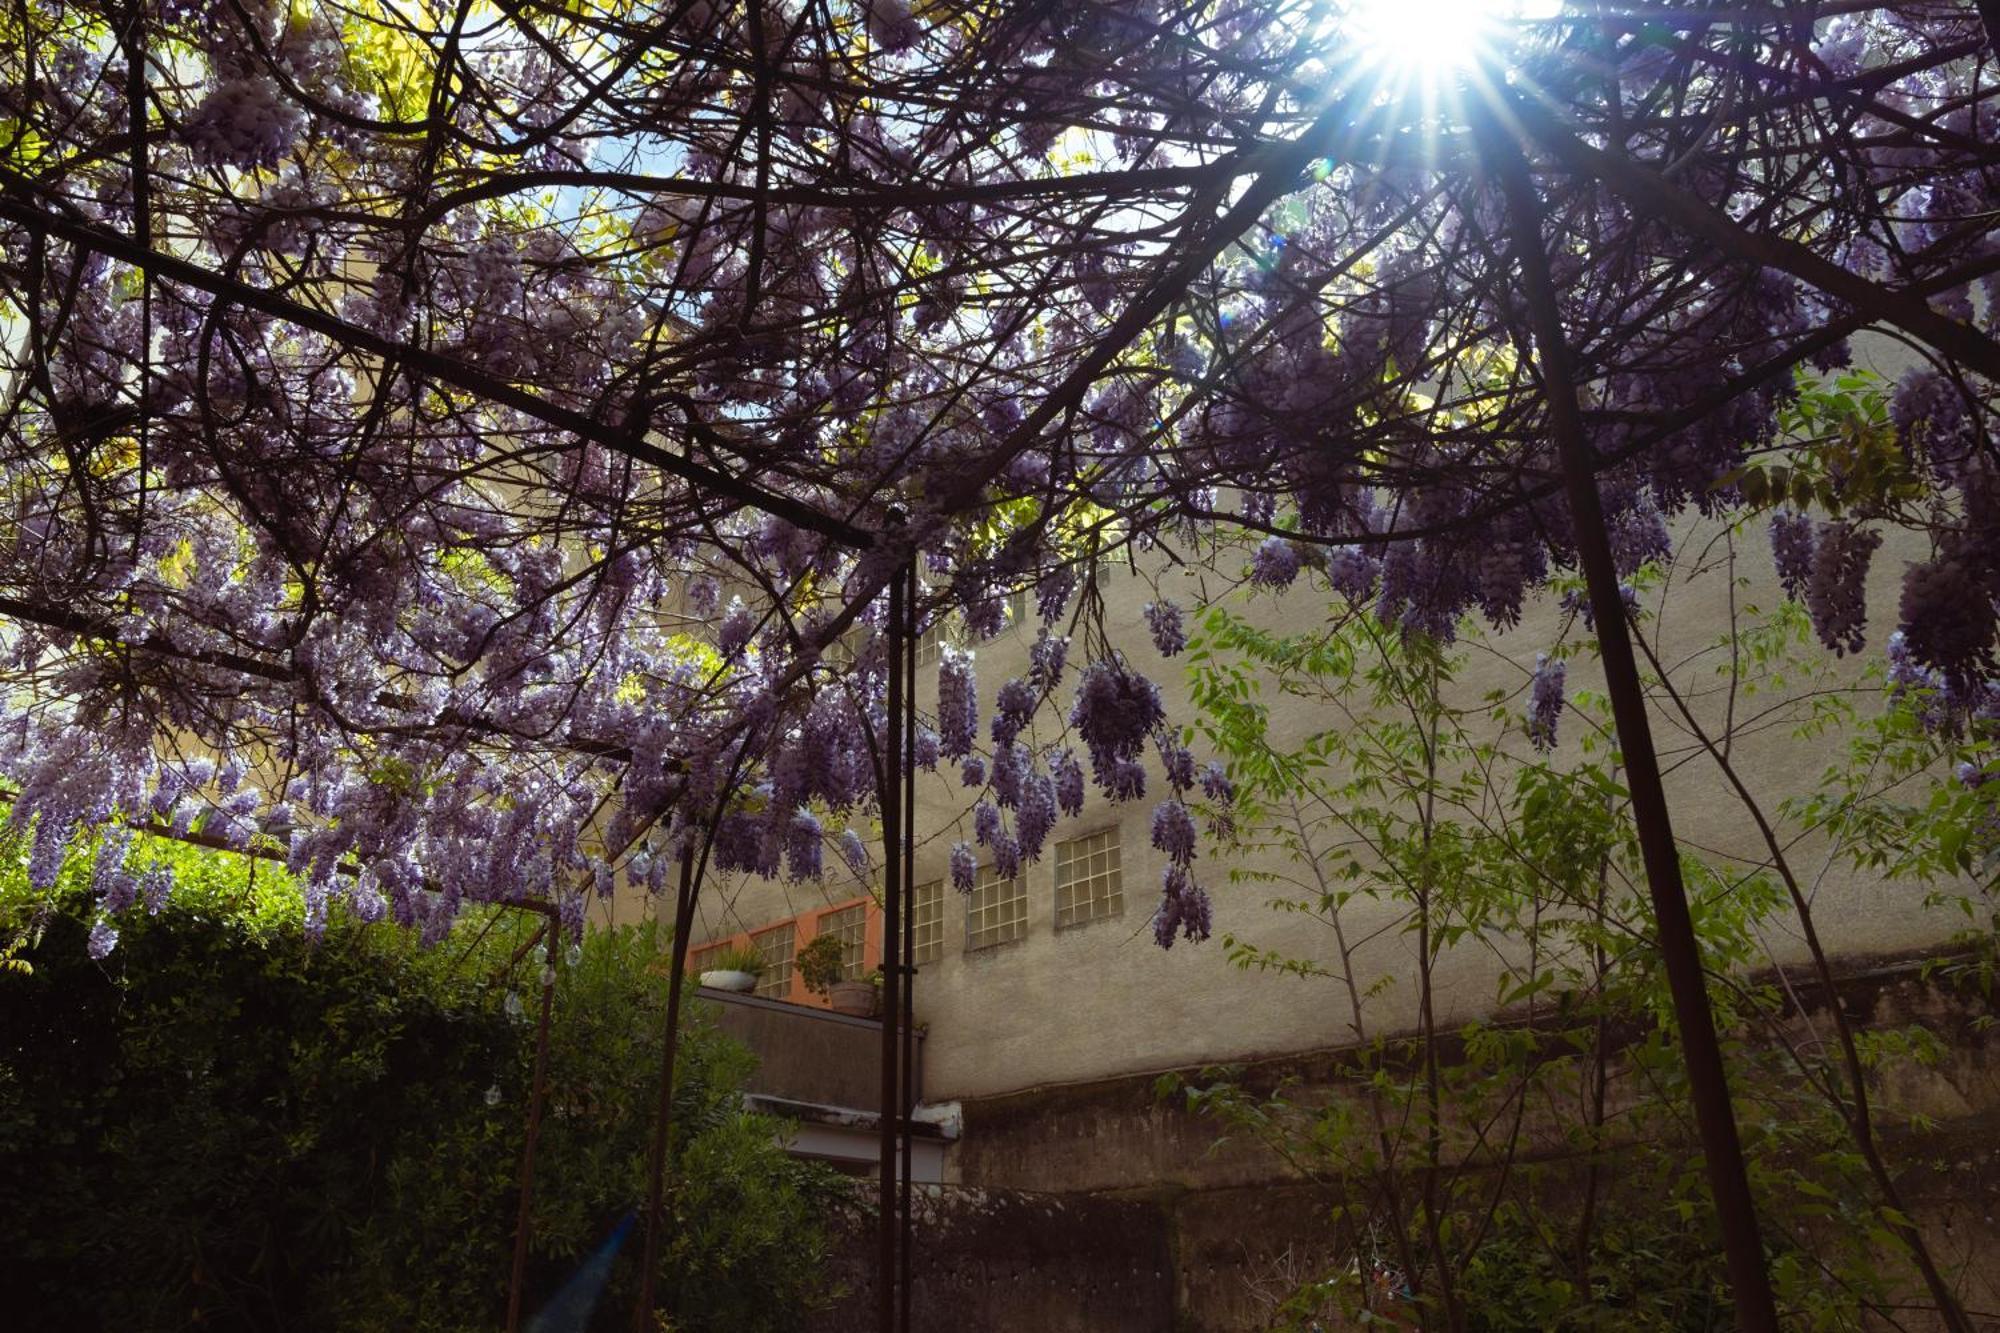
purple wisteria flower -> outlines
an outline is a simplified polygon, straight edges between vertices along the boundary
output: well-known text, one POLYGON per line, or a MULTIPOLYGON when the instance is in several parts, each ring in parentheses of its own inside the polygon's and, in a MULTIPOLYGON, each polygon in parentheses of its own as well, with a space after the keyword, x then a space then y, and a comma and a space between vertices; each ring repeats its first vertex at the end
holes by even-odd
POLYGON ((726 659, 740 655, 749 642, 755 628, 755 618, 749 608, 738 598, 733 597, 717 628, 717 648, 726 659))
POLYGON ((1166 853, 1173 863, 1185 866, 1193 861, 1196 844, 1196 831, 1194 822, 1186 806, 1177 800, 1160 802, 1154 809, 1151 822, 1151 842, 1154 847, 1166 853))
POLYGON ((1020 873, 1022 855, 1020 846, 1013 833, 1003 829, 996 834, 991 845, 994 872, 1000 879, 1011 879, 1020 873))
POLYGON ((1147 603, 1143 611, 1153 643, 1162 656, 1171 657, 1177 655, 1187 647, 1182 610, 1172 601, 1163 601, 1147 603))
POLYGON ((995 750, 992 767, 992 782, 995 801, 1004 809, 1016 808, 1020 801, 1023 782, 1032 765, 1032 756, 1025 746, 1011 742, 995 750))
POLYGON ((101 961, 115 949, 120 937, 119 930, 107 919, 100 917, 92 924, 87 941, 87 953, 91 959, 101 961))
POLYGON ((1899 606, 1901 648, 1916 665, 1937 671, 1948 687, 1962 691, 1995 669, 1993 650, 1997 613, 1991 590, 1981 578, 1973 560, 1949 548, 1933 561, 1913 565, 1906 571, 1899 606))
POLYGON ((1333 549, 1327 556, 1325 568, 1329 582, 1334 590, 1354 602, 1363 602, 1374 594, 1380 571, 1380 561, 1359 547, 1348 545, 1333 549))
POLYGON ((1015 819, 1016 831, 1022 856, 1030 862, 1038 858, 1048 835, 1052 830, 1058 818, 1056 789, 1053 780, 1046 774, 1031 772, 1023 781, 1019 806, 1015 819))
POLYGON ((1223 765, 1217 761, 1210 761, 1201 769, 1199 777, 1201 788, 1208 799, 1218 802, 1227 802, 1233 800, 1235 791, 1223 765))
POLYGON ((1116 759, 1097 771, 1096 775, 1100 786, 1112 801, 1117 802, 1139 799, 1144 796, 1147 783, 1145 766, 1138 761, 1130 759, 1116 759))
POLYGON ((1044 628, 1030 649, 1030 658, 1033 678, 1037 686, 1044 691, 1051 690, 1059 683, 1063 673, 1070 640, 1065 636, 1052 635, 1044 628))
POLYGON ((990 729, 994 745, 1003 748, 1009 746, 1032 719, 1038 697, 1037 692, 1029 680, 1019 678, 1011 678, 1003 684, 996 699, 995 710, 990 729))
POLYGON ((1170 949, 1178 937, 1194 942, 1207 939, 1211 931, 1211 902, 1208 894, 1195 883, 1186 866, 1171 862, 1162 874, 1162 897, 1153 919, 1155 941, 1162 949, 1170 949))
POLYGON ((1301 559, 1296 544, 1283 537, 1273 536, 1265 539, 1253 552, 1250 569, 1250 580, 1253 584, 1280 589, 1287 587, 1296 579, 1301 567, 1301 559))
POLYGON ((1100 785, 1115 762, 1136 759, 1150 733, 1163 722, 1165 714, 1156 684, 1114 660, 1100 660, 1090 663, 1081 674, 1069 720, 1088 750, 1100 785))
POLYGON ((1840 655, 1864 648, 1866 616, 1865 583, 1872 556, 1881 543, 1880 533, 1840 521, 1830 521, 1817 526, 1810 574, 1805 587, 1805 600, 1813 626, 1823 645, 1840 655))
POLYGON ((1538 654, 1531 681, 1531 698, 1527 729, 1530 740, 1536 749, 1545 753, 1553 749, 1557 738, 1557 725, 1565 704, 1566 662, 1561 659, 1552 659, 1546 653, 1538 654))
POLYGON ((1774 562, 1781 584, 1787 596, 1795 600, 1802 600, 1812 571, 1813 559, 1813 527, 1810 519, 1796 510, 1782 509, 1772 515, 1769 532, 1774 562))
POLYGON ((954 843, 949 853, 949 872, 951 881, 956 891, 968 895, 977 887, 978 857, 970 843, 959 841, 954 843))
POLYGON ((1061 813, 1074 818, 1082 813, 1085 795, 1085 774, 1073 751, 1064 748, 1057 751, 1049 760, 1050 774, 1061 813))
POLYGON ((822 876, 823 829, 819 819, 809 811, 801 809, 795 812, 788 827, 785 850, 785 861, 789 878, 795 881, 816 880, 822 876))
POLYGON ((838 854, 855 877, 865 882, 872 877, 872 860, 865 843, 858 831, 850 827, 842 830, 836 842, 838 854))
POLYGON ((940 748, 943 757, 958 759, 970 753, 976 737, 978 710, 976 678, 972 654, 947 645, 941 652, 938 673, 938 725, 940 748))

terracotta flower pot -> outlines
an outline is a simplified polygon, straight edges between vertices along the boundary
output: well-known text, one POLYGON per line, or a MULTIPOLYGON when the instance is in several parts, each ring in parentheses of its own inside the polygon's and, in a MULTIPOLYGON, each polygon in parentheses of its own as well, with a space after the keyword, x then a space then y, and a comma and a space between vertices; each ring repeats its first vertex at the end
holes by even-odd
POLYGON ((872 982, 843 980, 832 984, 829 990, 830 1007, 834 1012, 853 1016, 870 1017, 875 1015, 879 1000, 879 992, 872 982))

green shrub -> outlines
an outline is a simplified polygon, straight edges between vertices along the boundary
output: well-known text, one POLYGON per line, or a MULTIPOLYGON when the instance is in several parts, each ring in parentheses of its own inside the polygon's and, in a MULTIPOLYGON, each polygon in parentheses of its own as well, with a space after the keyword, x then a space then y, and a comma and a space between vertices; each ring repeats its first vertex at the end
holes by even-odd
MULTIPOLYGON (((336 922, 317 946, 279 919, 266 893, 204 893, 197 885, 156 918, 128 912, 118 948, 101 963, 88 959, 86 902, 73 891, 41 914, 28 973, 0 973, 0 1249, 11 1269, 5 1296, 10 1327, 80 1329, 496 1329, 503 1319, 543 956, 539 949, 506 967, 534 921, 513 913, 467 923, 437 950, 421 951, 401 931, 336 922)), ((750 1055, 695 1015, 684 1030, 675 1098, 675 1178, 658 1287, 676 1330, 791 1328, 819 1296, 825 1205, 840 1187, 833 1176, 781 1153, 771 1124, 740 1109, 750 1055)), ((661 941, 647 928, 593 935, 558 968, 548 1098, 537 1160, 530 1313, 643 1201, 665 985, 661 941)), ((616 1262, 593 1328, 623 1327, 637 1279, 638 1228, 616 1262)))

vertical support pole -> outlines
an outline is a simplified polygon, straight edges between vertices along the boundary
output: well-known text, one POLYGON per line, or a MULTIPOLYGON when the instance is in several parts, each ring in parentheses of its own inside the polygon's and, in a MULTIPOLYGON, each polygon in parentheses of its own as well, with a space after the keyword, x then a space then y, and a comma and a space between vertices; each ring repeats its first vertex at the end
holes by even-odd
POLYGON ((1718 1214, 1739 1329, 1746 1333, 1776 1333, 1779 1327, 1752 1198, 1656 754, 1597 487, 1592 451, 1585 437, 1560 311, 1544 248, 1541 213, 1524 156, 1502 128, 1487 137, 1505 198, 1532 322, 1537 361, 1590 601, 1658 931, 1660 953, 1667 973, 1709 1182, 1718 1214))
POLYGON ((670 970, 654 1134, 650 1152, 648 1197, 639 1298, 635 1306, 632 1324, 635 1333, 648 1333, 655 1299, 655 1281, 660 1237, 663 1226, 663 1203, 682 992, 695 897, 695 850, 691 842, 681 853, 673 936, 670 952, 670 970))
POLYGON ((505 1326, 508 1333, 518 1333, 530 1239, 534 1162, 545 1095, 554 984, 560 934, 558 916, 549 909, 541 929, 546 938, 546 963, 539 979, 541 995, 529 1109, 519 1179, 516 1229, 505 1326))
POLYGON ((901 1088, 898 1037, 901 1013, 900 938, 903 872, 903 746, 906 642, 909 637, 905 573, 900 569, 890 581, 887 647, 888 674, 881 785, 878 791, 884 837, 883 980, 880 1054, 878 1240, 877 1273, 879 1333, 896 1333, 898 1210, 897 1175, 901 1088))
POLYGON ((914 560, 906 571, 904 656, 897 666, 905 674, 905 708, 898 731, 902 748, 903 787, 902 916, 901 1108, 900 1119, 901 1171, 899 1273, 900 1309, 899 1333, 910 1333, 913 1304, 912 1118, 919 1091, 916 1084, 914 990, 917 969, 914 960, 914 847, 916 812, 915 744, 916 738, 916 612, 918 587, 914 560))

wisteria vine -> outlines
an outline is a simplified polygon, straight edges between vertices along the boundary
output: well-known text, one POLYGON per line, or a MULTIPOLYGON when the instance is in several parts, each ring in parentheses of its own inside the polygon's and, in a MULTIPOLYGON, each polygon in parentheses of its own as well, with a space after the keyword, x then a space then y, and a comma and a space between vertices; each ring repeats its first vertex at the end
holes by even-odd
MULTIPOLYGON (((1993 433, 2000 106, 1989 34, 1962 4, 1594 7, 1510 30, 1503 88, 1468 78, 1414 97, 1348 40, 1340 7, 1300 1, 632 0, 583 7, 332 4, 314 0, 37 1, 0 19, 0 288, 4 776, 41 885, 80 835, 107 838, 97 948, 115 944, 116 916, 169 890, 126 863, 122 829, 155 827, 285 854, 318 921, 333 900, 441 936, 465 900, 554 899, 575 924, 587 893, 664 882, 673 851, 710 828, 718 867, 765 875, 864 874, 887 682, 884 586, 905 560, 922 568, 925 619, 1000 633, 1011 594, 1032 594, 1039 628, 1029 675, 999 683, 986 736, 972 658, 948 649, 918 748, 978 790, 973 839, 1005 875, 1085 802, 1160 793, 1151 838, 1168 861, 1154 927, 1161 944, 1208 933, 1189 798, 1227 783, 1182 747, 1156 686, 1105 638, 1098 587, 1115 555, 1200 562, 1266 588, 1318 587, 1408 632, 1448 636, 1466 614, 1512 625, 1529 593, 1576 558, 1481 134, 1503 122, 1533 157, 1614 549, 1626 573, 1670 550, 1669 517, 1734 508, 1744 467, 1777 450, 1797 371, 1840 367, 1857 332, 1890 327, 1923 357, 1893 398, 1894 429, 1923 485, 1935 554, 1903 579, 1896 666, 1969 697, 1993 673, 2000 549, 1993 433)), ((1836 653, 1865 648, 1862 586, 1883 516, 1779 514, 1772 530, 1778 574, 1836 653)), ((1552 740, 1563 665, 1537 668, 1533 738, 1552 740)), ((1186 646, 1181 609, 1160 599, 1144 615, 1160 654, 1186 646)), ((980 853, 964 842, 949 854, 952 881, 973 887, 980 853)))

